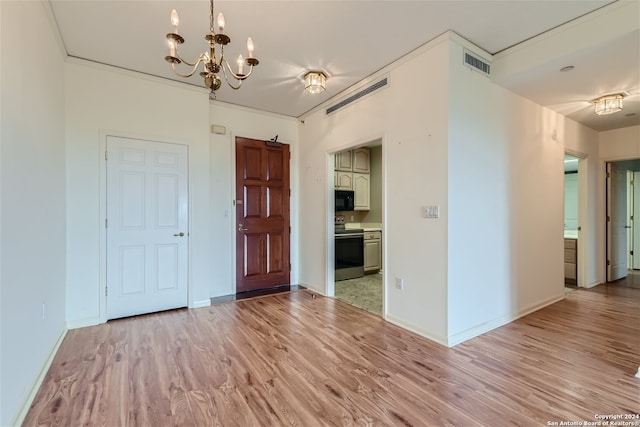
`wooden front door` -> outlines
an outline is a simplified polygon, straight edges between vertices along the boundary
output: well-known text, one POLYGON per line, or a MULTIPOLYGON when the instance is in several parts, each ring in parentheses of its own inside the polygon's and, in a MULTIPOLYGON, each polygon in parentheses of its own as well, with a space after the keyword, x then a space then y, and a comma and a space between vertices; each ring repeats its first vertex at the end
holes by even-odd
POLYGON ((264 141, 236 137, 236 292, 244 292, 290 284, 290 222, 289 163, 290 157, 289 146, 285 144, 278 147, 267 146, 264 141))

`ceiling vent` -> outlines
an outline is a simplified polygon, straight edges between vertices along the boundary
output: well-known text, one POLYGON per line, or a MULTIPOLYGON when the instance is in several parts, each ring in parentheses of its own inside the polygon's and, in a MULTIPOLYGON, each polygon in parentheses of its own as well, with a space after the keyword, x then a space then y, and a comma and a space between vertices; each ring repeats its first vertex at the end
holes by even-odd
POLYGON ((465 49, 464 50, 464 64, 468 66, 474 70, 480 72, 486 76, 490 76, 490 70, 491 66, 489 62, 482 58, 465 49))
POLYGON ((385 78, 373 84, 338 103, 326 109, 326 115, 328 115, 370 94, 375 91, 384 87, 388 84, 388 80, 389 79, 385 78))

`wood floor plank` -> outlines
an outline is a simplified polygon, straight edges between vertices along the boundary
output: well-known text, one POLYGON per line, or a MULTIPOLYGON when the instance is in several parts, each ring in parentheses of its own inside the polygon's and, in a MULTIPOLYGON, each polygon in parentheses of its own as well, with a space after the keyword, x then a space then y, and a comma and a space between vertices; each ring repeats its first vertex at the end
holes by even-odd
POLYGON ((640 413, 640 379, 633 377, 640 363, 640 288, 619 291, 609 285, 605 289, 579 290, 568 293, 565 300, 476 338, 449 349, 393 325, 376 316, 330 298, 314 297, 306 290, 219 304, 207 308, 166 312, 113 321, 103 325, 68 332, 25 419, 24 426, 56 425, 149 426, 334 426, 338 425, 459 426, 546 426, 549 421, 595 421, 594 414, 640 413))

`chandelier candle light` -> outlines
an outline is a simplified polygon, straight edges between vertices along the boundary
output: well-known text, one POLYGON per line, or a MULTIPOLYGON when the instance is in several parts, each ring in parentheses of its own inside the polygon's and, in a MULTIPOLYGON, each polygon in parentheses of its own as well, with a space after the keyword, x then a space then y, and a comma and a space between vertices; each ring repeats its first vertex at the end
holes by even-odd
POLYGON ((178 45, 184 43, 184 38, 178 34, 179 17, 178 12, 173 8, 170 17, 173 32, 166 34, 169 48, 169 55, 164 58, 170 64, 175 74, 185 78, 192 76, 198 69, 199 65, 203 63, 203 71, 199 73, 204 79, 205 85, 211 89, 211 97, 215 99, 215 91, 220 88, 222 81, 218 74, 222 72, 227 83, 233 89, 239 89, 243 81, 251 75, 254 66, 258 65, 259 61, 253 57, 254 45, 251 36, 247 41, 248 56, 245 60, 241 54, 237 59, 237 73, 234 72, 224 55, 224 47, 232 41, 224 32, 225 22, 223 14, 219 13, 217 17, 218 33, 214 30, 214 1, 210 0, 210 31, 204 37, 210 48, 198 56, 195 62, 191 63, 180 57, 178 53, 178 45), (177 71, 176 64, 182 63, 192 67, 189 73, 183 74, 177 71), (249 67, 248 72, 244 73, 244 64, 249 67), (219 45, 220 52, 218 57, 216 49, 219 45), (229 76, 236 81, 232 83, 229 76))

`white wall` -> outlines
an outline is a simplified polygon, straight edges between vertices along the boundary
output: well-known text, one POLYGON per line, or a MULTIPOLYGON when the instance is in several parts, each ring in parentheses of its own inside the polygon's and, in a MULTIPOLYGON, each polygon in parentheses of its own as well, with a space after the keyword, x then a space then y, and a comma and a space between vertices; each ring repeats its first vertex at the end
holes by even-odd
POLYGON ((0 48, 2 60, 0 68, 1 141, 0 192, 1 205, 0 276, 1 289, 0 374, 0 425, 9 425, 18 422, 19 412, 40 372, 65 329, 65 223, 65 165, 63 63, 60 47, 50 21, 46 2, 1 1, 0 6, 0 48))
POLYGON ((564 149, 556 134, 558 115, 494 84, 487 78, 463 65, 463 47, 472 50, 477 49, 459 37, 451 35, 449 97, 449 186, 448 343, 452 345, 494 328, 563 297, 563 165, 564 149))
POLYGON ((462 65, 463 52, 462 45, 453 42, 459 38, 453 37, 450 47, 449 70, 450 75, 448 121, 449 133, 448 188, 449 208, 448 263, 448 341, 461 341, 464 337, 476 335, 477 331, 467 332, 477 326, 510 313, 513 295, 510 273, 510 255, 515 252, 510 237, 511 220, 509 212, 513 179, 509 174, 510 144, 519 138, 505 124, 510 96, 484 76, 462 65))
POLYGON ((385 281, 391 284, 397 276, 404 279, 405 288, 402 292, 389 285, 385 318, 441 342, 446 342, 447 226, 447 74, 448 52, 446 37, 441 37, 393 66, 389 73, 389 86, 327 117, 323 108, 306 116, 300 131, 300 283, 322 293, 327 292, 327 280, 334 265, 327 244, 333 244, 333 213, 328 202, 333 173, 328 154, 382 138, 384 168, 383 197, 385 207, 384 222, 386 253, 384 269, 385 281), (438 220, 421 219, 421 205, 436 204, 441 206, 442 217, 438 220), (415 70, 422 70, 420 79, 415 78, 415 70))
POLYGON ((278 135, 278 141, 290 145, 291 159, 290 167, 291 197, 290 205, 291 227, 291 284, 298 284, 298 236, 299 232, 298 221, 298 121, 295 119, 220 103, 213 101, 210 120, 212 124, 226 126, 226 135, 210 134, 210 183, 211 193, 210 208, 212 249, 210 291, 212 297, 235 293, 234 270, 235 272, 234 248, 236 232, 235 227, 235 208, 232 203, 234 198, 235 172, 235 137, 243 137, 266 140, 278 135))
POLYGON ((190 229, 189 250, 189 306, 207 305, 210 294, 212 246, 210 207, 209 102, 206 91, 109 68, 78 61, 69 61, 65 68, 67 176, 67 254, 68 285, 67 290, 67 322, 71 328, 104 322, 103 275, 100 233, 104 231, 100 219, 103 208, 100 197, 101 182, 100 171, 105 158, 100 149, 105 133, 116 132, 120 135, 178 142, 189 146, 190 229))
POLYGON ((386 249, 387 319, 447 345, 454 345, 564 297, 563 260, 563 161, 566 142, 593 138, 594 132, 508 91, 462 65, 462 47, 476 48, 451 32, 437 39, 410 56, 389 67, 390 86, 327 117, 322 109, 309 113, 301 127, 300 160, 301 282, 321 292, 327 291, 332 262, 327 263, 331 241, 330 215, 326 195, 330 185, 327 155, 383 134, 386 249), (441 217, 437 220, 420 218, 423 205, 439 205, 441 217), (399 292, 392 284, 397 276, 404 279, 405 289, 399 292), (411 78, 416 69, 428 70, 429 74, 418 80, 411 78))
POLYGON ((73 327, 99 323, 102 319, 101 305, 100 208, 100 164, 103 158, 100 150, 101 134, 112 132, 137 137, 180 142, 189 145, 191 211, 190 216, 190 306, 206 305, 210 297, 234 293, 234 212, 232 190, 234 183, 234 143, 236 136, 268 140, 278 134, 278 141, 290 144, 292 153, 291 170, 292 193, 291 208, 292 235, 291 239, 292 283, 297 284, 298 231, 297 220, 297 158, 298 124, 295 119, 209 101, 207 91, 84 62, 72 61, 66 65, 67 116, 68 222, 73 225, 68 231, 68 324, 73 327), (210 133, 210 124, 226 126, 226 135, 219 135, 210 133))
POLYGON ((600 158, 604 161, 608 161, 640 158, 640 126, 634 126, 610 131, 600 132, 599 137, 599 152, 600 158))

